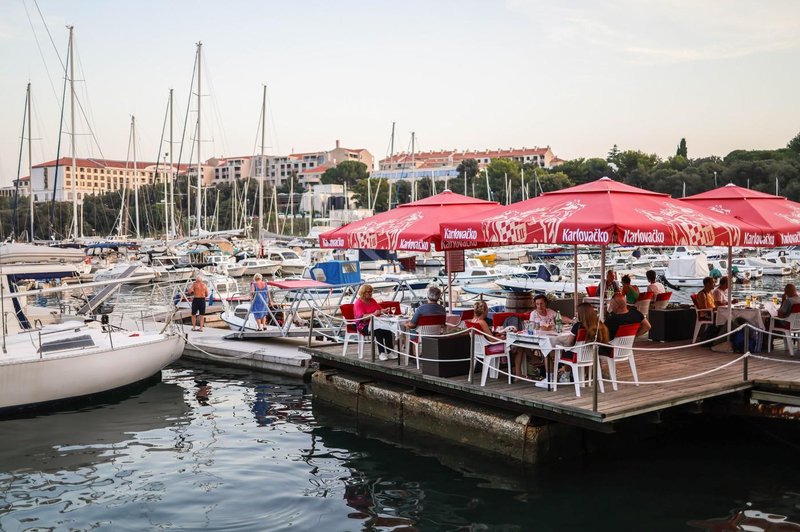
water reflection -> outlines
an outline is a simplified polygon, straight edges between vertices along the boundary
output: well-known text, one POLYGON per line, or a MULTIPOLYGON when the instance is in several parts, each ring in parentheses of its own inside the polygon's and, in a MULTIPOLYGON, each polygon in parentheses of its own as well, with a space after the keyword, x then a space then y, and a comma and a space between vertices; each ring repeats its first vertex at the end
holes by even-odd
POLYGON ((0 431, 2 442, 0 446, 0 478, 4 473, 71 471, 80 468, 114 460, 116 456, 114 449, 115 445, 133 439, 136 434, 188 422, 189 407, 184 400, 182 388, 175 384, 158 382, 147 384, 143 391, 107 397, 109 401, 97 403, 76 411, 50 413, 31 418, 0 420, 0 431))

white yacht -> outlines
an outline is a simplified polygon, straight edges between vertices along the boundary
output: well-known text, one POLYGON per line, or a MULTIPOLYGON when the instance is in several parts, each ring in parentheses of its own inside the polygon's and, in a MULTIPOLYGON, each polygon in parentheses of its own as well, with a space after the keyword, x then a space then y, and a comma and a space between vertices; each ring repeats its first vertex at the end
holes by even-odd
POLYGON ((280 271, 281 265, 274 261, 265 258, 249 257, 227 267, 228 274, 233 277, 250 276, 259 273, 268 276, 272 276, 280 271))
POLYGON ((295 251, 283 248, 266 248, 263 253, 264 257, 280 265, 280 273, 285 276, 290 275, 301 275, 309 266, 308 262, 302 259, 295 251))

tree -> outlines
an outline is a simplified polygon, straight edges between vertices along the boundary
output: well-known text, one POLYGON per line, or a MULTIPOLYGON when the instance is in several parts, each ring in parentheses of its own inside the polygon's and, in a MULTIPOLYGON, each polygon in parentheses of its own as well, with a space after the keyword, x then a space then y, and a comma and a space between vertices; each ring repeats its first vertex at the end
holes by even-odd
POLYGON ((800 155, 800 133, 799 133, 787 144, 787 148, 797 154, 800 155))
POLYGON ((322 184, 348 184, 348 186, 352 186, 362 179, 366 179, 369 175, 368 168, 364 163, 357 161, 352 161, 348 160, 340 163, 335 167, 327 169, 320 178, 322 184))
MULTIPOLYGON (((363 179, 353 186, 354 198, 360 208, 369 208, 372 206, 367 204, 367 199, 371 196, 375 208, 375 212, 382 212, 388 209, 388 181, 385 179, 363 179)), ((394 194, 394 190, 391 192, 394 194)))
POLYGON ((608 153, 606 160, 608 163, 612 163, 618 166, 618 159, 620 152, 617 144, 614 144, 608 153))
POLYGON ((681 138, 679 145, 676 152, 676 156, 681 156, 685 159, 688 158, 687 151, 687 147, 685 138, 681 138))

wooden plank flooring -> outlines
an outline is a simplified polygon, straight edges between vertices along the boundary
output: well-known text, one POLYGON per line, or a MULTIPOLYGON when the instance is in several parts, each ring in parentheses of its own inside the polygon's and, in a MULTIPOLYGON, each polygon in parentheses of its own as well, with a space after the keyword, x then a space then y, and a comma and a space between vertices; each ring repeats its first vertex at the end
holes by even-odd
MULTIPOLYGON (((616 392, 609 381, 605 383, 605 393, 599 393, 597 411, 592 410, 592 387, 581 388, 581 397, 576 397, 573 383, 560 383, 556 391, 539 388, 528 382, 516 382, 509 385, 505 379, 489 379, 485 387, 480 387, 480 373, 476 372, 473 384, 468 383, 467 376, 442 378, 424 375, 413 365, 398 365, 398 360, 372 362, 369 344, 365 346, 364 359, 358 359, 354 344, 343 357, 341 343, 300 348, 322 363, 346 368, 350 372, 382 376, 390 380, 484 402, 503 405, 512 410, 591 423, 609 423, 663 409, 753 388, 767 388, 774 391, 800 392, 800 357, 791 357, 783 350, 757 354, 748 360, 748 378, 744 381, 743 360, 691 380, 686 377, 713 370, 739 358, 740 354, 715 352, 707 348, 679 348, 679 343, 657 343, 644 340, 636 343, 635 348, 663 348, 661 351, 637 351, 635 355, 640 385, 621 384, 616 392)), ((617 378, 621 381, 633 381, 628 363, 617 365, 617 378)))

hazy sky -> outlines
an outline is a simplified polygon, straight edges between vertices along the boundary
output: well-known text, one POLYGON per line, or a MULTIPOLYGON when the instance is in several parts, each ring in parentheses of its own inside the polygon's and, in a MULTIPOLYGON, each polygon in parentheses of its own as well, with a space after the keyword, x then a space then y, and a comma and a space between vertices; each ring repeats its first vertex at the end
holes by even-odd
MULTIPOLYGON (((411 131, 416 131, 418 150, 549 146, 562 158, 605 156, 611 146, 672 156, 681 137, 686 137, 690 157, 728 154, 732 149, 782 148, 800 129, 800 2, 792 0, 665 0, 549 1, 520 0, 472 1, 189 1, 37 0, 6 0, 0 4, 0 125, 0 183, 7 184, 16 176, 26 83, 33 82, 34 163, 56 158, 63 70, 44 25, 45 21, 62 60, 67 49, 67 23, 75 26, 77 90, 100 147, 93 143, 85 119, 78 120, 79 156, 128 157, 131 114, 137 116, 137 159, 153 161, 157 155, 169 89, 176 89, 176 131, 181 130, 188 102, 196 42, 203 41, 203 157, 255 153, 263 83, 269 87, 268 154, 331 149, 338 138, 344 146, 368 148, 378 159, 388 154, 392 121, 396 123, 396 151, 409 150, 411 131)), ((65 135, 61 154, 70 153, 65 135)))

